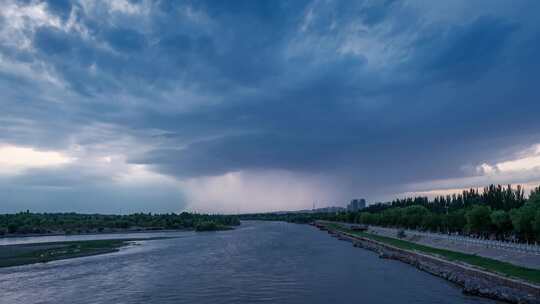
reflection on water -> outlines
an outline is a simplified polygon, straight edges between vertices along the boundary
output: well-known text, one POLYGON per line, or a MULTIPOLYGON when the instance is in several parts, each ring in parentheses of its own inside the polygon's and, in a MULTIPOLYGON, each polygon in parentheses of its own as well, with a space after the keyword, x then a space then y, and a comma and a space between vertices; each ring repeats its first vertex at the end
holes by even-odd
MULTIPOLYGON (((487 300, 462 295, 460 289, 443 280, 396 261, 379 259, 375 253, 352 247, 350 243, 339 241, 309 226, 283 223, 246 222, 237 230, 205 233, 179 232, 180 238, 162 240, 142 241, 117 253, 54 262, 43 264, 0 269, 0 303, 244 303, 450 303, 494 303, 487 300)), ((114 235, 123 238, 127 235, 114 235)))
POLYGON ((124 233, 102 234, 71 235, 35 236, 37 237, 18 237, 0 238, 0 245, 26 244, 33 243, 57 242, 70 241, 93 240, 110 239, 114 239, 135 238, 139 239, 143 238, 162 237, 182 237, 193 234, 195 232, 184 231, 186 232, 173 231, 161 232, 158 231, 154 232, 144 232, 124 233))

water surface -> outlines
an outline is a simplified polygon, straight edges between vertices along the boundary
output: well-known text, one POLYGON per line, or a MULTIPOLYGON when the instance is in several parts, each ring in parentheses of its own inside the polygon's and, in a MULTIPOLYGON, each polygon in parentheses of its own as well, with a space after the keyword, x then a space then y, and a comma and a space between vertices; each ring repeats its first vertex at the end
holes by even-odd
MULTIPOLYGON (((237 230, 203 233, 177 232, 180 238, 139 242, 140 245, 128 247, 117 253, 32 265, 0 269, 0 303, 179 303, 388 303, 496 303, 482 298, 464 296, 459 288, 443 280, 396 261, 381 259, 374 253, 361 249, 352 247, 350 243, 340 241, 310 226, 275 222, 245 222, 237 230)), ((115 235, 121 239, 125 235, 115 235)))
POLYGON ((91 234, 56 235, 34 236, 10 237, 4 238, 0 238, 0 245, 10 245, 21 244, 40 243, 55 242, 74 241, 95 240, 118 239, 139 239, 161 237, 184 237, 197 233, 193 231, 150 231, 148 232, 113 233, 91 234))

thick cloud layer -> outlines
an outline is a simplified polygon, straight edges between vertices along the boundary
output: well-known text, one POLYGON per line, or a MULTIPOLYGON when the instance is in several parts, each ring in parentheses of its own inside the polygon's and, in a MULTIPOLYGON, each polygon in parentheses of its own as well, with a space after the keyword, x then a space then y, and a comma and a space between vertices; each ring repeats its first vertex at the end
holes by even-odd
POLYGON ((3 209, 15 210, 22 205, 40 209, 102 210, 83 196, 93 191, 121 208, 102 209, 110 212, 146 210, 177 211, 186 207, 204 211, 273 210, 287 207, 310 207, 315 199, 323 205, 341 203, 356 195, 376 201, 399 193, 476 186, 494 180, 501 182, 532 182, 540 179, 537 161, 514 172, 482 171, 483 163, 495 168, 497 163, 537 155, 531 148, 540 141, 540 106, 538 88, 540 61, 540 23, 536 13, 540 6, 535 0, 510 3, 503 1, 453 1, 449 4, 430 1, 240 1, 217 3, 213 1, 78 1, 5 1, 0 4, 0 144, 59 152, 75 159, 67 165, 24 170, 1 176, 0 187, 24 190, 24 195, 12 194, 3 209), (118 184, 118 177, 140 174, 147 178, 136 185, 137 191, 126 191, 127 184, 118 184), (36 190, 36 185, 52 180, 61 185, 60 195, 52 196, 36 190), (261 198, 277 188, 283 194, 271 201, 261 198), (295 188, 286 192, 279 174, 295 188), (217 185, 234 185, 234 194, 217 185), (69 205, 53 202, 72 200, 69 205), (155 185, 161 184, 158 196, 155 185))

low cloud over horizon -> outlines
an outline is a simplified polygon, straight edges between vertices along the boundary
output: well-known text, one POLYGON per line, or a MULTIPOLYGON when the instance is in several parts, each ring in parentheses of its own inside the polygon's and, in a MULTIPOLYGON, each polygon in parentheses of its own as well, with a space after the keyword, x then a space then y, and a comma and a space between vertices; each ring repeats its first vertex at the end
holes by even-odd
POLYGON ((0 0, 0 212, 33 211, 67 211, 108 213, 197 211, 230 213, 301 209, 344 204, 353 197, 365 197, 370 202, 387 200, 403 195, 444 193, 491 184, 523 184, 529 189, 540 183, 540 55, 539 1, 348 1, 134 1, 31 1, 0 0))

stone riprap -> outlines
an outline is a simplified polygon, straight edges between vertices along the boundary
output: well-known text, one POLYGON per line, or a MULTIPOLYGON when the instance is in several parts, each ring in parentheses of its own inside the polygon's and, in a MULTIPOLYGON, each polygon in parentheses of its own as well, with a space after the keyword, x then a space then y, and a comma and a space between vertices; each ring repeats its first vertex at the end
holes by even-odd
POLYGON ((440 277, 462 286, 465 293, 513 303, 540 304, 540 286, 535 285, 530 283, 505 277, 478 269, 471 266, 449 261, 436 257, 402 249, 367 238, 331 229, 324 225, 315 225, 321 229, 326 230, 339 239, 352 242, 354 246, 377 252, 381 258, 387 258, 401 261, 414 266, 419 269, 440 277))

